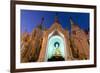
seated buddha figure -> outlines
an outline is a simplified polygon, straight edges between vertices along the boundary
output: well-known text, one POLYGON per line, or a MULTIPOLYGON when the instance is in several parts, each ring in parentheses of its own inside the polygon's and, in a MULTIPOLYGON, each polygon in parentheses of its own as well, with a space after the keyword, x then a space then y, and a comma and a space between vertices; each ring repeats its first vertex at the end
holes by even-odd
POLYGON ((65 60, 61 54, 60 48, 58 47, 60 46, 59 42, 55 42, 54 45, 54 52, 51 58, 48 59, 48 61, 64 61, 65 60))
POLYGON ((54 45, 55 49, 54 56, 61 56, 61 52, 59 46, 60 46, 59 42, 55 42, 54 45))

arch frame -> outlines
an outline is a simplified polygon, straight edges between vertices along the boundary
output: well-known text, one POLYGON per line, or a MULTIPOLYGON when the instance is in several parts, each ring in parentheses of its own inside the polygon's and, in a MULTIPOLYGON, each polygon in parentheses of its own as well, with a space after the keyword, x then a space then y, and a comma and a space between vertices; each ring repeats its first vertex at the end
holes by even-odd
MULTIPOLYGON (((52 31, 48 36, 47 40, 51 39, 54 35, 53 35, 57 30, 58 33, 59 34, 55 34, 63 39, 64 47, 64 55, 65 53, 64 57, 66 61, 67 59, 67 51, 66 47, 67 41, 65 41, 65 37, 64 36, 60 31, 56 29, 56 30, 52 31)), ((47 62, 48 58, 47 57, 48 51, 48 47, 49 41, 47 41, 46 51, 45 56, 45 62, 47 62)))

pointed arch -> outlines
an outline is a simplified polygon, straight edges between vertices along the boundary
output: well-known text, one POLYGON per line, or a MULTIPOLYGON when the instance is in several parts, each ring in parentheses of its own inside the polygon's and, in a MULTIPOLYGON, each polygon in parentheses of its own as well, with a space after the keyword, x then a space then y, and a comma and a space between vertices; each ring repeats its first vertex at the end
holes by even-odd
POLYGON ((48 42, 47 42, 47 46, 46 47, 45 61, 47 61, 49 57, 50 58, 53 53, 53 50, 55 50, 53 49, 54 47, 53 47, 54 42, 59 42, 61 44, 60 51, 61 51, 62 55, 64 58, 67 58, 66 56, 67 56, 67 51, 66 51, 66 42, 65 41, 64 35, 60 31, 56 30, 53 31, 48 35, 48 42), (50 46, 52 46, 52 48, 50 46), (50 48, 49 48, 50 47, 50 48))

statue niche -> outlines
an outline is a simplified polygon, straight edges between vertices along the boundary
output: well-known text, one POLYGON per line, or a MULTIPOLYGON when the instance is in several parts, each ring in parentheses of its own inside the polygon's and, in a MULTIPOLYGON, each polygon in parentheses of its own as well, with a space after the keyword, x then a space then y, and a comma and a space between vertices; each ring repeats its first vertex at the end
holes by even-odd
POLYGON ((47 53, 46 56, 47 54, 46 58, 47 56, 47 61, 64 61, 66 59, 64 58, 65 56, 64 48, 65 50, 64 39, 63 40, 62 36, 60 36, 58 31, 55 31, 52 36, 48 39, 47 53), (55 35, 55 33, 56 33, 56 34, 55 35))

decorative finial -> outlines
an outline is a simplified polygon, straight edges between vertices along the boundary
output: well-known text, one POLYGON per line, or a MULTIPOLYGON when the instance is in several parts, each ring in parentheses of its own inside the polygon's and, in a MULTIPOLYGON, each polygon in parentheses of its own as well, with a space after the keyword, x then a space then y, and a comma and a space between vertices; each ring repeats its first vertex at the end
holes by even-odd
POLYGON ((74 23, 72 19, 72 17, 70 17, 70 21, 71 27, 74 23))
POLYGON ((43 25, 44 19, 44 17, 42 17, 41 25, 42 23, 43 25))
POLYGON ((43 28, 44 16, 43 18, 42 16, 41 21, 40 23, 37 27, 41 29, 41 30, 45 28, 43 28))
POLYGON ((56 13, 55 20, 55 22, 59 23, 58 17, 58 13, 56 13))

